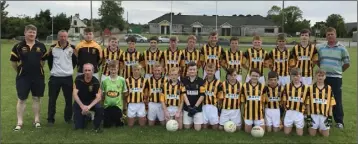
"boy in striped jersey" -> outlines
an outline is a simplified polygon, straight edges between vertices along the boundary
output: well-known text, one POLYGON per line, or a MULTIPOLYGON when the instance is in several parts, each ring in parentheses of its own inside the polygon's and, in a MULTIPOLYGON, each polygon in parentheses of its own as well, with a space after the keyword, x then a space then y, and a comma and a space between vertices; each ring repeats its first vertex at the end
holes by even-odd
MULTIPOLYGON (((118 46, 118 39, 115 37, 111 37, 109 40, 109 44, 108 48, 103 49, 102 55, 103 53, 102 59, 102 63, 101 61, 102 67, 102 73, 101 82, 110 76, 110 71, 108 67, 109 62, 113 60, 117 60, 118 61, 120 60, 120 56, 122 56, 123 52, 118 46)), ((118 70, 118 75, 120 74, 118 70)), ((119 68, 121 67, 120 65, 119 68)))
POLYGON ((226 53, 222 55, 222 59, 221 64, 226 71, 229 68, 235 68, 238 74, 237 77, 237 79, 241 84, 242 80, 242 76, 241 74, 242 70, 241 66, 246 66, 246 59, 243 55, 243 52, 238 49, 239 38, 235 36, 230 38, 230 49, 224 52, 226 53))
POLYGON ((301 68, 299 69, 302 71, 301 82, 305 85, 311 85, 312 83, 313 69, 318 60, 318 53, 315 44, 310 42, 310 31, 307 29, 303 29, 300 33, 300 43, 295 45, 291 51, 290 54, 290 60, 289 62, 291 67, 301 68))
MULTIPOLYGON (((217 43, 218 41, 218 33, 216 32, 211 32, 209 36, 209 39, 207 44, 203 45, 200 52, 201 54, 200 59, 203 66, 203 70, 205 67, 206 63, 214 63, 217 67, 215 74, 216 79, 220 80, 220 67, 221 69, 220 63, 220 59, 224 53, 222 47, 217 43)), ((203 78, 205 78, 206 74, 205 70, 204 69, 203 71, 203 78)))
MULTIPOLYGON (((170 39, 170 44, 168 49, 164 51, 163 52, 163 56, 165 68, 165 75, 167 75, 169 71, 172 67, 183 67, 184 63, 184 57, 182 53, 183 52, 179 50, 177 46, 178 40, 179 39, 175 36, 172 36, 170 39)), ((182 71, 182 69, 179 69, 179 71, 182 71)))
POLYGON ((129 78, 133 75, 132 66, 138 64, 142 64, 140 65, 144 66, 143 62, 144 62, 142 54, 136 50, 136 45, 135 47, 136 42, 136 38, 133 36, 131 36, 127 38, 128 47, 126 51, 124 52, 123 53, 120 60, 121 64, 124 68, 122 77, 123 76, 125 78, 129 78))
POLYGON ((164 63, 162 51, 160 51, 157 45, 158 41, 158 37, 156 36, 154 36, 149 39, 150 43, 150 48, 145 51, 144 54, 145 72, 145 78, 149 78, 152 77, 153 73, 152 74, 154 64, 158 62, 160 62, 160 64, 164 65, 164 63))
POLYGON ((153 72, 152 70, 153 76, 148 79, 147 80, 147 84, 149 89, 148 92, 150 93, 146 94, 149 96, 148 111, 148 116, 147 114, 148 119, 148 123, 150 127, 151 126, 155 125, 155 121, 157 117, 158 119, 162 125, 165 125, 164 116, 162 105, 160 100, 160 96, 163 91, 162 89, 167 80, 162 75, 162 65, 158 62, 156 62, 153 66, 153 72))
POLYGON ((286 85, 282 94, 282 102, 286 111, 284 118, 284 133, 288 135, 289 134, 291 133, 293 125, 294 124, 296 128, 296 131, 297 135, 302 136, 303 134, 304 121, 304 117, 303 113, 304 113, 306 101, 306 97, 310 94, 310 86, 306 85, 305 85, 300 81, 301 79, 301 70, 298 68, 292 68, 290 72, 291 78, 291 83, 286 85))
POLYGON ((145 97, 148 92, 144 91, 148 89, 148 87, 146 84, 146 79, 145 79, 141 76, 141 72, 142 66, 139 64, 135 64, 131 66, 131 68, 133 72, 132 76, 131 76, 126 79, 126 83, 128 91, 127 98, 128 107, 127 112, 128 122, 128 126, 131 127, 134 125, 136 117, 137 118, 139 118, 139 122, 140 126, 145 126, 146 122, 146 118, 145 101, 146 97, 145 97))
MULTIPOLYGON (((251 69, 255 68, 259 70, 260 77, 259 78, 259 82, 261 83, 265 83, 265 79, 263 74, 264 64, 264 60, 265 60, 267 56, 267 52, 262 48, 262 40, 260 36, 255 36, 254 35, 252 45, 253 43, 253 47, 248 49, 245 53, 244 51, 244 56, 247 60, 248 66, 245 66, 249 68, 248 70, 250 73, 251 69)), ((251 78, 249 73, 248 75, 247 73, 246 82, 249 82, 251 78)), ((247 65, 246 63, 245 65, 247 65)))
POLYGON ((183 77, 187 76, 187 66, 186 66, 189 62, 193 62, 197 64, 198 68, 202 67, 201 66, 200 61, 200 51, 195 48, 197 38, 193 35, 189 35, 187 39, 187 45, 186 49, 182 50, 182 52, 184 59, 183 59, 185 63, 182 68, 181 77, 183 77))
POLYGON ((316 82, 314 85, 313 83, 312 92, 307 99, 306 104, 308 104, 307 111, 308 115, 307 116, 307 122, 309 126, 309 133, 311 136, 315 136, 317 132, 317 129, 321 130, 319 131, 323 136, 328 137, 329 135, 329 131, 330 127, 332 124, 332 108, 336 103, 333 95, 331 86, 324 83, 326 77, 326 73, 323 69, 318 69, 315 74, 316 78, 316 82))
POLYGON ((164 111, 165 119, 167 121, 174 118, 178 123, 178 129, 182 129, 183 125, 183 116, 182 112, 183 104, 183 98, 182 94, 185 88, 180 82, 178 78, 179 76, 179 68, 175 67, 174 67, 169 70, 169 80, 164 83, 163 90, 160 96, 160 100, 162 103, 162 107, 164 111))
POLYGON ((260 73, 259 69, 255 68, 254 68, 252 69, 251 69, 249 74, 251 78, 251 80, 243 85, 242 89, 241 102, 245 105, 242 105, 244 110, 244 112, 245 132, 250 133, 252 129, 252 125, 256 126, 260 126, 265 130, 264 116, 263 113, 265 101, 264 92, 265 85, 263 83, 259 83, 260 73))
POLYGON ((284 86, 280 86, 278 83, 279 77, 277 73, 273 71, 270 71, 268 74, 268 85, 266 86, 264 91, 265 95, 266 102, 265 105, 265 119, 267 131, 270 132, 273 130, 274 132, 278 132, 280 129, 280 121, 281 123, 280 116, 281 94, 283 91, 284 86))
POLYGON ((219 101, 222 101, 222 110, 220 116, 220 125, 219 129, 222 130, 224 125, 227 121, 233 121, 236 125, 238 130, 242 129, 241 128, 241 121, 240 100, 240 96, 242 92, 242 85, 236 78, 237 74, 236 69, 230 67, 227 71, 227 80, 224 82, 222 82, 222 87, 223 91, 219 93, 219 101))
POLYGON ((270 69, 278 74, 278 84, 283 86, 289 83, 290 83, 289 68, 289 58, 290 52, 286 47, 286 39, 284 34, 279 34, 277 38, 277 47, 271 51, 265 61, 265 63, 270 69))
POLYGON ((218 128, 219 118, 217 105, 218 105, 217 101, 219 93, 222 91, 222 84, 219 79, 218 81, 215 77, 215 72, 216 68, 215 64, 211 63, 208 63, 205 68, 207 75, 205 79, 205 96, 203 108, 203 113, 204 121, 203 128, 207 128, 209 123, 211 125, 213 129, 217 129, 218 128))

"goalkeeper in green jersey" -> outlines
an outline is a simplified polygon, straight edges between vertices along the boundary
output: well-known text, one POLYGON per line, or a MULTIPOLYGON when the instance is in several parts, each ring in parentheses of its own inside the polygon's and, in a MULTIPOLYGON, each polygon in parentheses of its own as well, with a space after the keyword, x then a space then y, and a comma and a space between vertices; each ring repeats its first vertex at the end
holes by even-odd
POLYGON ((117 127, 119 126, 123 126, 124 124, 122 120, 123 113, 124 99, 124 93, 127 92, 127 87, 125 81, 126 80, 122 77, 118 76, 119 64, 120 63, 116 60, 112 60, 108 65, 110 76, 103 80, 101 85, 102 87, 103 94, 104 100, 104 119, 103 126, 104 128, 108 128, 114 125, 117 127))

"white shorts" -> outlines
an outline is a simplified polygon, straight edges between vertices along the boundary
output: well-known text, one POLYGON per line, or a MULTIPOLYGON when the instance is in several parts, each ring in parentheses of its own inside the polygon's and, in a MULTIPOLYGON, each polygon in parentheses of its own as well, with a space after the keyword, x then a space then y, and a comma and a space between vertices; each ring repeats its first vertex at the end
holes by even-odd
MULTIPOLYGON (((218 80, 220 80, 220 69, 216 71, 215 74, 215 78, 218 80)), ((206 76, 207 75, 205 70, 202 71, 204 71, 203 78, 204 80, 206 76)))
POLYGON ((203 113, 201 112, 197 112, 193 117, 189 117, 188 114, 188 112, 184 110, 183 117, 183 124, 186 125, 190 125, 194 123, 195 124, 203 124, 203 113))
POLYGON ((301 77, 301 82, 305 85, 312 85, 312 77, 301 77))
POLYGON ((272 126, 276 128, 278 128, 280 125, 280 109, 274 109, 266 108, 265 111, 265 118, 266 126, 272 126))
POLYGON ((127 117, 131 118, 140 117, 145 117, 146 114, 145 105, 144 103, 130 103, 128 104, 127 117))
POLYGON ((287 127, 292 127, 294 123, 295 125, 295 127, 298 128, 302 129, 304 126, 304 117, 303 113, 297 111, 289 110, 287 110, 284 119, 284 126, 287 127))
POLYGON ((264 120, 265 119, 257 120, 251 120, 245 119, 245 125, 253 126, 251 125, 254 124, 254 126, 264 126, 265 125, 264 120))
POLYGON ((228 121, 233 121, 236 125, 241 127, 241 113, 240 109, 232 109, 230 110, 226 109, 222 109, 220 117, 220 125, 222 126, 228 121))
POLYGON ((290 83, 290 76, 279 76, 278 84, 282 86, 283 86, 290 83))
MULTIPOLYGON (((265 77, 263 76, 262 75, 259 79, 259 83, 264 84, 265 84, 265 77)), ((251 79, 251 78, 248 74, 246 78, 246 83, 248 83, 251 79)))
POLYGON ((237 82, 238 80, 241 84, 242 82, 242 75, 237 75, 236 80, 237 78, 237 82))
POLYGON ((148 79, 152 77, 154 75, 152 74, 145 74, 145 78, 148 79))
POLYGON ((206 124, 214 125, 219 123, 218 109, 217 107, 213 105, 207 104, 208 105, 203 105, 203 123, 206 124))
POLYGON ((147 114, 148 120, 153 121, 157 120, 156 119, 157 117, 159 121, 164 121, 164 112, 162 106, 162 104, 160 103, 149 102, 148 105, 148 116, 147 114))
MULTIPOLYGON (((99 77, 100 79, 99 74, 100 73, 94 73, 93 76, 97 78, 99 80, 100 80, 99 77)), ((77 72, 77 76, 82 75, 84 74, 82 73, 77 72)))
POLYGON ((168 106, 167 109, 169 113, 170 118, 171 117, 175 117, 175 115, 178 110, 178 106, 168 106))
POLYGON ((329 130, 330 128, 331 127, 327 127, 324 122, 324 121, 328 118, 322 115, 320 115, 312 114, 311 116, 313 121, 315 122, 311 128, 316 129, 320 128, 318 129, 323 130, 329 130))

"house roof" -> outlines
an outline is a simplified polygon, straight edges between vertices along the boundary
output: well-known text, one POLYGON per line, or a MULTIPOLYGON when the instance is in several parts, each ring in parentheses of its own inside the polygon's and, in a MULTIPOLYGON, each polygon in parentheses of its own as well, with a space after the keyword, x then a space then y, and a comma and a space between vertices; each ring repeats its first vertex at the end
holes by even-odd
MULTIPOLYGON (((239 27, 243 25, 253 25, 272 26, 276 26, 272 21, 261 16, 257 15, 253 16, 217 16, 217 25, 219 26, 225 23, 227 23, 233 26, 234 27, 239 27)), ((193 15, 192 15, 174 15, 172 16, 173 24, 177 24, 190 25, 194 23, 195 22, 199 22, 205 26, 209 25, 214 26, 215 26, 216 22, 216 17, 214 16, 193 15)), ((167 13, 147 23, 159 23, 164 20, 166 20, 170 22, 170 13, 167 13)))
POLYGON ((345 23, 346 29, 347 27, 347 32, 350 32, 353 28, 357 27, 357 22, 352 22, 350 23, 345 23))

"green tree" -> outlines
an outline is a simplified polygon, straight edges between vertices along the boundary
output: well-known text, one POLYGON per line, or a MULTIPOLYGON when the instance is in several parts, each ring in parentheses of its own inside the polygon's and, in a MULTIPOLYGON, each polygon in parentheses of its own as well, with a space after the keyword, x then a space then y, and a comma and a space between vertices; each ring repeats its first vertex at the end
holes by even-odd
POLYGON ((67 17, 67 15, 63 13, 59 13, 61 14, 57 14, 55 17, 54 15, 53 22, 54 35, 57 34, 58 31, 62 30, 66 30, 68 31, 70 27, 70 19, 71 18, 67 17))
POLYGON ((38 14, 35 15, 34 19, 38 22, 37 29, 37 36, 40 38, 45 38, 49 35, 51 34, 52 24, 52 20, 51 13, 49 9, 44 10, 46 11, 41 10, 38 14))
POLYGON ((1 35, 4 35, 6 32, 6 25, 7 27, 6 21, 8 13, 6 10, 6 9, 9 5, 5 2, 7 1, 2 1, 0 2, 1 10, 1 26, 2 24, 1 29, 1 35))
POLYGON ((327 28, 326 23, 327 22, 322 21, 320 22, 316 22, 314 26, 311 28, 314 33, 314 35, 322 37, 326 36, 325 35, 325 29, 327 28), (316 33, 316 30, 320 31, 318 32, 320 33, 316 33))
POLYGON ((123 14, 124 10, 121 5, 121 1, 102 1, 101 7, 97 10, 99 11, 98 13, 100 17, 101 15, 101 20, 100 25, 102 29, 109 28, 109 29, 118 28, 121 30, 123 30, 125 25, 125 21, 123 19, 123 14))
POLYGON ((331 27, 335 28, 337 33, 337 37, 345 37, 347 35, 347 31, 345 25, 344 19, 341 15, 337 14, 332 14, 328 16, 326 20, 327 27, 331 27))

